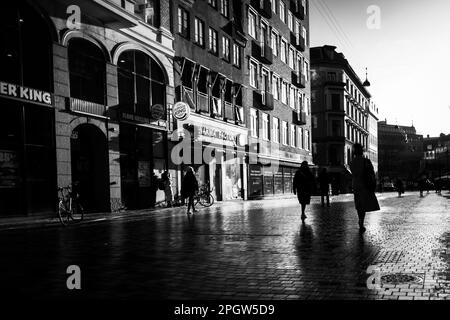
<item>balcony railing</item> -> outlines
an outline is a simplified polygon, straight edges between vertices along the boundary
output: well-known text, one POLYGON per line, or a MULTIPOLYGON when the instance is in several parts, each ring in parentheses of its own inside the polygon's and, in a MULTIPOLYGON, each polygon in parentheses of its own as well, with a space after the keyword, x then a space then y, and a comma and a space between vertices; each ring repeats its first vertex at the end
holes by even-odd
POLYGON ((220 98, 212 96, 210 97, 206 94, 201 92, 197 92, 196 96, 198 96, 196 100, 193 99, 194 95, 192 89, 180 85, 176 89, 177 95, 177 99, 187 103, 192 109, 202 113, 208 114, 216 118, 223 118, 225 121, 234 123, 240 125, 244 124, 244 111, 242 106, 234 105, 230 102, 224 102, 220 98))
POLYGON ((259 61, 265 64, 272 64, 273 62, 273 57, 272 48, 266 43, 262 43, 255 40, 253 40, 252 43, 252 56, 258 60, 259 61))
POLYGON ((106 107, 105 105, 87 101, 75 98, 67 98, 66 103, 66 109, 75 112, 80 112, 84 114, 87 114, 102 117, 106 117, 106 107))
POLYGON ((224 120, 228 122, 231 122, 238 125, 243 125, 244 123, 244 111, 242 106, 234 105, 233 107, 233 104, 228 102, 224 102, 224 120))
POLYGON ((204 113, 210 113, 208 100, 208 95, 200 92, 197 92, 197 110, 204 113))
POLYGON ((290 43, 296 47, 299 51, 304 52, 306 48, 306 43, 305 39, 302 35, 298 33, 290 32, 290 43))
POLYGON ((274 99, 272 94, 266 91, 254 90, 253 95, 253 105, 261 110, 265 110, 269 111, 274 110, 274 99))
POLYGON ((296 38, 296 42, 294 46, 299 50, 299 51, 304 52, 306 48, 306 41, 304 37, 302 35, 298 34, 298 36, 296 38))
POLYGON ((291 82, 296 86, 300 88, 305 88, 306 86, 306 80, 305 75, 302 74, 296 71, 292 71, 291 77, 292 76, 291 82))
POLYGON ((212 116, 220 118, 221 117, 222 117, 223 112, 222 110, 223 108, 221 99, 213 96, 212 98, 211 96, 212 110, 211 108, 212 116))
POLYGON ((194 97, 193 90, 187 87, 181 85, 177 87, 177 91, 178 99, 188 104, 192 110, 196 110, 196 105, 194 97))
POLYGON ((232 122, 236 121, 235 120, 235 115, 232 104, 228 102, 225 102, 224 105, 224 120, 232 122))
POLYGON ((234 122, 239 125, 243 125, 245 123, 244 118, 244 108, 241 106, 236 105, 235 108, 236 121, 234 122))
POLYGON ((307 123, 307 117, 306 112, 300 111, 295 111, 294 109, 293 114, 293 118, 294 124, 301 125, 306 125, 307 123))
POLYGON ((258 12, 260 14, 264 17, 270 19, 272 16, 271 1, 269 0, 251 0, 251 4, 258 12))
POLYGON ((302 20, 306 19, 305 18, 305 9, 303 5, 302 4, 301 0, 291 0, 290 3, 290 9, 293 14, 298 18, 302 20))

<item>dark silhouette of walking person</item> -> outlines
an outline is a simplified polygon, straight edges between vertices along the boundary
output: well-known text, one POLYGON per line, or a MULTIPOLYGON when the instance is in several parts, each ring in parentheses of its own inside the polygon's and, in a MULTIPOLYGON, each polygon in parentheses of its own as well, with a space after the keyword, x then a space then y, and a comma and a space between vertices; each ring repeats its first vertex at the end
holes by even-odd
POLYGON ((321 206, 324 207, 325 198, 326 196, 327 207, 330 207, 329 194, 329 189, 330 179, 326 168, 323 168, 318 177, 319 181, 321 197, 321 206))
POLYGON ((426 184, 426 178, 422 175, 419 179, 418 183, 420 195, 420 197, 423 197, 423 191, 425 190, 426 184))
POLYGON ((166 171, 162 174, 162 184, 165 195, 166 203, 167 203, 167 207, 172 207, 174 198, 173 196, 172 183, 170 172, 166 171))
POLYGON ((194 171, 192 167, 187 167, 187 171, 183 179, 181 187, 181 194, 184 199, 188 197, 188 202, 187 215, 191 214, 190 208, 192 207, 192 213, 196 212, 197 210, 195 208, 194 201, 194 197, 196 193, 197 193, 199 189, 198 182, 195 176, 194 171))
POLYGON ((402 197, 401 196, 404 192, 404 186, 402 181, 399 177, 396 181, 395 185, 395 189, 396 188, 398 193, 398 197, 402 197))
POLYGON ((300 167, 295 174, 294 178, 293 183, 294 194, 297 194, 298 200, 301 205, 301 213, 302 211, 301 218, 303 222, 306 218, 305 211, 306 205, 310 204, 311 196, 314 189, 314 177, 312 173, 309 168, 307 161, 303 161, 300 167))
POLYGON ((356 208, 358 215, 360 232, 365 232, 364 221, 366 213, 380 210, 379 204, 375 194, 376 186, 376 179, 373 166, 370 160, 363 156, 363 146, 358 143, 354 145, 354 158, 350 165, 350 167, 352 174, 352 183, 354 195, 355 208, 356 208))
POLYGON ((160 180, 156 175, 154 172, 152 172, 151 177, 150 196, 150 205, 151 207, 155 207, 157 194, 158 189, 158 185, 160 180))
POLYGON ((442 183, 440 179, 436 179, 438 180, 435 180, 435 192, 439 195, 441 195, 442 183))

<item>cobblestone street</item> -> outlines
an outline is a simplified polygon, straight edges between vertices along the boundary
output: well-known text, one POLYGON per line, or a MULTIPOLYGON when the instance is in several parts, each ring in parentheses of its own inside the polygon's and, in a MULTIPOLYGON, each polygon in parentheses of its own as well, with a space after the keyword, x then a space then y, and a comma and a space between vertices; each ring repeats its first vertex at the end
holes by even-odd
POLYGON ((207 209, 202 209, 189 219, 182 209, 167 209, 122 219, 110 219, 63 228, 37 228, 0 231, 1 285, 11 293, 40 298, 77 296, 83 298, 205 299, 406 299, 413 300, 446 299, 450 294, 450 196, 446 192, 442 197, 431 192, 421 199, 417 193, 407 193, 400 199, 393 193, 378 194, 382 211, 367 214, 366 223, 367 231, 362 236, 358 230, 352 195, 333 197, 331 208, 322 208, 316 198, 307 209, 307 219, 303 225, 300 219, 300 210, 296 199, 268 200, 219 204, 207 209), (82 289, 77 292, 66 290, 66 268, 70 265, 79 265, 82 273, 82 289), (369 266, 374 266, 373 283, 367 284, 369 266))

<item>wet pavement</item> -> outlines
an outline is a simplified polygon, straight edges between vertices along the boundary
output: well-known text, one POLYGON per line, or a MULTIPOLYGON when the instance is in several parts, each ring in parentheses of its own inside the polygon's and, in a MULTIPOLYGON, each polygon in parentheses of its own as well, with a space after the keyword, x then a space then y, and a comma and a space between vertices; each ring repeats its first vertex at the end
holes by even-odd
POLYGON ((316 198, 307 209, 307 218, 303 225, 300 219, 300 210, 296 199, 284 199, 228 203, 201 210, 189 219, 183 209, 164 210, 117 219, 109 219, 67 227, 33 228, 0 231, 0 289, 11 296, 20 295, 36 298, 70 298, 215 299, 382 299, 409 300, 450 299, 450 195, 439 196, 431 192, 420 199, 417 193, 407 193, 400 199, 393 193, 378 195, 382 211, 367 214, 366 223, 367 231, 362 236, 358 231, 356 214, 351 195, 333 197, 331 208, 322 208, 316 198), (71 265, 78 265, 81 270, 81 290, 68 290, 66 268, 71 265))

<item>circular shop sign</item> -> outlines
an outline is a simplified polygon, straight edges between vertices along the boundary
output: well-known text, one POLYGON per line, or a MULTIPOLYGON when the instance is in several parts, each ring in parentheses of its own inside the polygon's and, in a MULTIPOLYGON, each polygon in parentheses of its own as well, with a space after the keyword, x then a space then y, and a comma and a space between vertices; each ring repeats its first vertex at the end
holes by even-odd
POLYGON ((151 117, 156 120, 160 120, 164 116, 165 110, 164 106, 160 104, 156 104, 152 106, 150 112, 151 110, 151 117))
POLYGON ((186 120, 190 115, 190 108, 187 103, 183 102, 177 102, 173 107, 173 115, 175 119, 182 121, 186 120))
POLYGON ((242 147, 248 144, 247 140, 247 136, 243 134, 239 134, 237 137, 237 142, 238 146, 241 146, 242 147))

